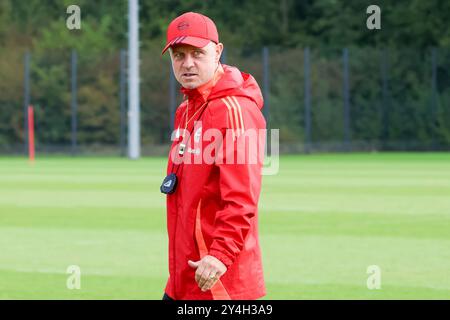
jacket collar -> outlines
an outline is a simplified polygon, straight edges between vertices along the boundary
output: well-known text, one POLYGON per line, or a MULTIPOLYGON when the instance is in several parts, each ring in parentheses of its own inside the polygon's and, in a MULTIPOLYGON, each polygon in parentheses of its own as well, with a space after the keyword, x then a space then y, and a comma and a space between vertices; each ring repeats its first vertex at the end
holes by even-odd
POLYGON ((221 64, 219 62, 219 64, 212 79, 204 84, 194 89, 188 89, 183 87, 181 88, 181 92, 190 99, 195 100, 199 98, 201 99, 203 103, 207 101, 210 94, 214 87, 224 74, 224 70, 221 64))

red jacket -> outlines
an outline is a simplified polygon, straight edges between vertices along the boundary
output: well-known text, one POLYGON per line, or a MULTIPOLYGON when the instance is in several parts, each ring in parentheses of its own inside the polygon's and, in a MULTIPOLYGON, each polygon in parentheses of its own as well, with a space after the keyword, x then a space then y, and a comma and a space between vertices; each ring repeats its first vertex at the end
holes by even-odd
MULTIPOLYGON (((167 195, 167 227, 169 239, 169 278, 164 292, 175 299, 256 299, 266 295, 258 233, 258 202, 260 193, 262 161, 255 163, 243 163, 228 164, 227 160, 236 155, 238 143, 244 138, 243 131, 250 129, 266 129, 266 123, 262 114, 263 99, 258 85, 252 76, 241 72, 235 67, 222 65, 225 71, 206 98, 195 89, 189 90, 181 88, 189 103, 188 120, 198 111, 197 115, 201 117, 201 131, 198 122, 194 125, 195 118, 188 124, 187 129, 192 131, 183 156, 192 159, 189 163, 180 164, 177 172, 178 184, 174 193, 167 195), (209 291, 202 292, 195 281, 195 270, 188 265, 188 260, 197 261, 206 255, 211 255, 222 261, 228 267, 227 271, 209 291), (204 134, 210 128, 219 129, 223 138, 222 149, 227 145, 226 141, 234 141, 234 151, 212 152, 216 160, 210 164, 205 161, 197 163, 193 160, 196 156, 200 157, 209 142, 203 136, 200 140, 200 156, 195 146, 199 144, 200 131, 204 134), (227 133, 233 140, 226 140, 227 133)), ((184 128, 186 121, 186 100, 176 110, 174 129, 184 128)), ((174 140, 170 153, 177 153, 179 140, 174 140)), ((171 174, 173 160, 170 154, 166 173, 171 174)), ((257 152, 247 145, 245 149, 246 155, 257 152)), ((264 148, 265 139, 259 147, 264 148)))

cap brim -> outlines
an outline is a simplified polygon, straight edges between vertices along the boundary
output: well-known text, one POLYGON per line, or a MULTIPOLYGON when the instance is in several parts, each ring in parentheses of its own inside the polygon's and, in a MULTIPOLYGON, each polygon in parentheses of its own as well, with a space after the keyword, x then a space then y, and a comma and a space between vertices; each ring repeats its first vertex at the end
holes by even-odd
POLYGON ((174 39, 168 43, 166 45, 163 50, 161 54, 164 54, 168 48, 175 45, 184 44, 191 45, 195 47, 202 48, 206 46, 211 40, 207 39, 189 36, 182 36, 174 39))

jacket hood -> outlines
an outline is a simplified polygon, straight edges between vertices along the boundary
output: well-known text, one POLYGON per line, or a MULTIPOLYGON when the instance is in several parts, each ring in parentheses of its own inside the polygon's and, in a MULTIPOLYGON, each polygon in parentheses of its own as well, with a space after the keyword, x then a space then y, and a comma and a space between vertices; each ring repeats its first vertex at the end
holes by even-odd
MULTIPOLYGON (((226 96, 239 96, 246 97, 255 102, 259 109, 262 109, 263 105, 263 97, 258 84, 252 75, 242 72, 235 67, 222 64, 224 73, 212 90, 207 99, 209 101, 210 101, 222 98, 226 96)), ((191 96, 196 94, 196 89, 188 89, 182 88, 181 90, 185 95, 191 96)))

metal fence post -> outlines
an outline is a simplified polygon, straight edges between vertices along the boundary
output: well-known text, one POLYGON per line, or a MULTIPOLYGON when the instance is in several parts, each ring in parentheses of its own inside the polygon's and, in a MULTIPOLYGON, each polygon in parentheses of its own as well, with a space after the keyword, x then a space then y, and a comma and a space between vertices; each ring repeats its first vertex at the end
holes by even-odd
POLYGON ((226 64, 227 58, 227 49, 225 48, 223 48, 222 54, 220 60, 220 61, 222 64, 226 64))
POLYGON ((305 145, 304 149, 307 154, 311 151, 311 94, 310 71, 310 51, 309 47, 304 49, 304 105, 304 119, 305 141, 305 145))
POLYGON ((75 156, 77 149, 77 54, 75 49, 72 49, 71 62, 71 120, 71 141, 72 145, 71 150, 72 156, 75 156))
POLYGON ((129 16, 128 21, 129 25, 128 38, 129 43, 128 56, 128 106, 129 110, 128 115, 128 157, 131 159, 138 159, 141 155, 141 121, 140 90, 139 45, 139 9, 138 0, 129 0, 128 3, 129 16))
POLYGON ((388 128, 389 120, 389 113, 388 78, 388 71, 389 73, 388 64, 388 57, 389 57, 387 49, 384 49, 381 54, 381 62, 382 84, 382 106, 381 110, 382 114, 382 130, 381 135, 382 145, 382 149, 386 149, 388 145, 389 127, 388 128))
POLYGON ((269 94, 270 90, 269 73, 269 51, 268 47, 263 47, 263 53, 262 51, 263 57, 263 91, 264 103, 263 112, 266 119, 267 127, 268 129, 269 115, 269 94))
POLYGON ((172 69, 172 65, 169 61, 169 102, 170 122, 170 134, 173 132, 174 128, 174 123, 176 107, 176 81, 175 76, 172 69))
MULTIPOLYGON (((269 109, 270 103, 269 104, 270 88, 270 83, 269 79, 270 75, 269 62, 269 51, 268 47, 263 47, 262 53, 263 57, 263 95, 264 101, 263 114, 265 118, 266 122, 266 127, 269 138, 270 134, 270 113, 269 109)), ((271 146, 271 139, 267 139, 267 150, 270 150, 271 146)))
POLYGON ((349 152, 350 148, 350 141, 351 137, 350 126, 350 99, 349 76, 349 63, 348 48, 343 48, 343 63, 344 69, 343 80, 344 112, 344 150, 349 152))
POLYGON ((27 154, 28 150, 28 107, 30 104, 30 52, 26 50, 24 58, 24 134, 23 138, 24 146, 24 151, 25 155, 27 154))
POLYGON ((436 150, 437 148, 436 134, 437 114, 437 60, 438 52, 436 47, 432 48, 432 71, 431 88, 432 92, 431 107, 431 128, 432 146, 432 150, 436 150))

